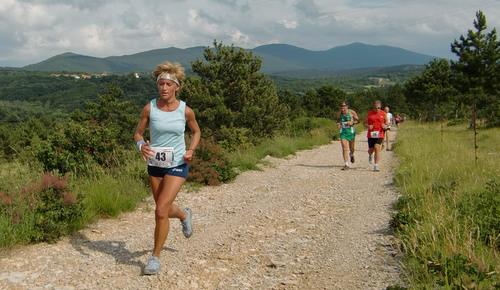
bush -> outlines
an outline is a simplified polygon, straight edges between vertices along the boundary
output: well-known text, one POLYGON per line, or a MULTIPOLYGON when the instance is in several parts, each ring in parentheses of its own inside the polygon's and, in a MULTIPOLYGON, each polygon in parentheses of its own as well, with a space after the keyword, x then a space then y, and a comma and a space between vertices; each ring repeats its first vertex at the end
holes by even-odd
POLYGON ((250 140, 250 130, 246 128, 242 128, 232 127, 230 128, 223 126, 216 135, 216 139, 221 141, 217 143, 224 149, 229 152, 232 152, 239 149, 247 149, 253 144, 250 140))
MULTIPOLYGON (((62 236, 72 232, 80 227, 84 209, 77 195, 68 190, 66 178, 61 178, 48 174, 44 174, 39 182, 33 183, 22 189, 15 199, 4 193, 0 194, 1 198, 1 203, 0 208, 3 218, 3 223, 8 223, 12 225, 20 225, 25 228, 30 228, 24 234, 25 242, 53 242, 62 236), (7 216, 9 220, 5 219, 7 216)), ((15 234, 15 229, 10 232, 11 237, 5 237, 7 241, 16 239, 15 234)), ((13 229, 16 226, 9 226, 6 224, 5 228, 13 229)))
POLYGON ((222 148, 216 144, 213 140, 207 139, 202 139, 196 151, 195 157, 191 165, 189 180, 199 183, 209 185, 218 185, 224 182, 227 182, 231 180, 236 176, 236 172, 234 171, 223 153, 222 148))
POLYGON ((39 162, 42 163, 46 171, 57 171, 61 174, 65 174, 69 172, 75 173, 78 175, 85 175, 91 173, 96 168, 96 164, 108 168, 117 165, 118 157, 120 146, 117 141, 117 132, 109 128, 88 122, 80 123, 71 121, 66 124, 55 129, 48 139, 37 144, 35 144, 34 153, 39 162))
POLYGON ((309 117, 301 117, 294 119, 291 123, 291 128, 292 132, 296 132, 299 133, 303 132, 307 132, 313 129, 315 124, 313 124, 313 119, 309 117))

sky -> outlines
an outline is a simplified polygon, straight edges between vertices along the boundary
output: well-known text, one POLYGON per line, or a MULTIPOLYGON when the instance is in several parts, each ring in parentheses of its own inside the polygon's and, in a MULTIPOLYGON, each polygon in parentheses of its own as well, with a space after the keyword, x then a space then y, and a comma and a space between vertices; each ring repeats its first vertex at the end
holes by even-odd
POLYGON ((0 0, 0 66, 21 66, 38 62, 60 53, 69 52, 99 57, 129 54, 158 48, 177 47, 208 46, 216 39, 224 43, 249 48, 272 43, 286 43, 313 50, 324 50, 337 46, 357 42, 380 45, 391 45, 439 57, 451 57, 450 43, 471 28, 477 9, 486 13, 489 27, 500 27, 500 0, 297 0, 150 0, 144 1, 120 0, 0 0))

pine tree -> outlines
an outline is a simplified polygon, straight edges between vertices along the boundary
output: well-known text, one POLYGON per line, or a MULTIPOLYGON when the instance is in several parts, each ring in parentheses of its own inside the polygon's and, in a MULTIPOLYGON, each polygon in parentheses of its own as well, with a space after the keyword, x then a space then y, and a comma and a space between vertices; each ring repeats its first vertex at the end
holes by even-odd
POLYGON ((276 88, 273 82, 260 72, 262 61, 251 53, 233 46, 226 46, 215 41, 213 47, 204 50, 204 60, 199 60, 192 63, 192 70, 200 78, 191 78, 187 82, 182 96, 195 111, 200 124, 205 130, 210 128, 215 137, 221 128, 239 128, 248 129, 252 137, 268 137, 273 135, 275 131, 284 127, 288 119, 288 108, 279 100, 276 88))
POLYGON ((497 38, 496 27, 488 32, 486 17, 482 11, 476 12, 476 18, 473 23, 474 29, 469 29, 466 36, 462 35, 459 39, 454 41, 451 45, 451 51, 459 57, 458 61, 451 61, 451 67, 453 72, 455 87, 460 90, 462 97, 462 102, 468 106, 477 108, 478 117, 486 120, 490 126, 500 125, 500 43, 497 38))

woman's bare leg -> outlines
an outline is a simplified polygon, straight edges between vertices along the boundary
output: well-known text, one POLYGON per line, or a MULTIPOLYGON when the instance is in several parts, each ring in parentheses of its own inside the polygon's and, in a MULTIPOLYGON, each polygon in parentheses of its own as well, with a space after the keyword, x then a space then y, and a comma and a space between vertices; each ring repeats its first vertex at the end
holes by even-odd
MULTIPOLYGON (((152 177, 151 175, 150 179, 150 183, 152 188, 153 196, 156 204, 159 193, 159 190, 158 190, 163 179, 164 178, 158 177, 152 177)), ((169 214, 169 218, 177 218, 181 220, 181 221, 185 219, 186 217, 184 211, 179 208, 174 202, 170 207, 169 214)))
POLYGON ((154 234, 154 243, 153 256, 159 257, 163 246, 167 238, 169 230, 169 217, 171 216, 180 218, 184 213, 177 206, 173 206, 173 202, 185 180, 184 178, 173 176, 168 176, 168 175, 163 178, 156 191, 156 199, 155 222, 156 222, 154 234))

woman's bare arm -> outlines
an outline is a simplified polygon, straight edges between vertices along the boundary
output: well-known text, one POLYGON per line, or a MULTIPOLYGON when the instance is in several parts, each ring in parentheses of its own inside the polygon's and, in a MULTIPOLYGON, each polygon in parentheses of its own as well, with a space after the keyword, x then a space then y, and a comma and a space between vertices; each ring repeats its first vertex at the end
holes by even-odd
POLYGON ((196 149, 200 141, 201 137, 201 131, 197 122, 194 111, 190 108, 186 106, 186 112, 185 112, 187 124, 190 129, 192 136, 191 141, 184 157, 187 162, 191 161, 193 157, 194 152, 196 149))
MULTIPOLYGON (((134 140, 137 142, 142 141, 140 140, 144 141, 144 133, 149 123, 150 104, 148 103, 143 109, 140 119, 135 131, 134 136, 134 140)), ((148 159, 154 153, 149 146, 149 142, 147 142, 141 146, 140 150, 142 154, 144 160, 148 159)))

